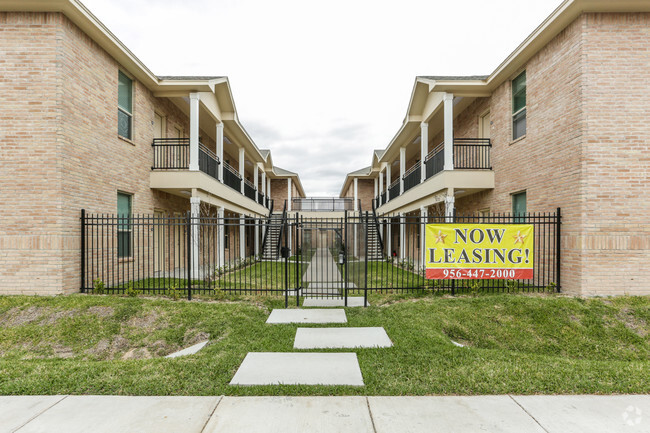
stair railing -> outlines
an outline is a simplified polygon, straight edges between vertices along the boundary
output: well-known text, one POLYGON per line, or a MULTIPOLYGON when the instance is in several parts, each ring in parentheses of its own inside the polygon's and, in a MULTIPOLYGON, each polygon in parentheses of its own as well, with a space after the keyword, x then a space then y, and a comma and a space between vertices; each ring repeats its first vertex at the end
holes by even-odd
POLYGON ((380 227, 376 212, 376 200, 378 199, 373 199, 372 202, 372 210, 373 218, 375 225, 377 235, 380 246, 380 249, 383 253, 384 249, 384 246, 381 234, 380 227))
POLYGON ((269 232, 271 225, 271 221, 273 210, 274 202, 272 199, 270 205, 269 215, 266 222, 266 229, 264 233, 264 235, 262 247, 262 254, 265 251, 269 232))
POLYGON ((282 220, 279 237, 278 238, 276 250, 276 254, 280 251, 281 241, 285 226, 287 218, 287 202, 285 199, 284 206, 282 216, 282 220))

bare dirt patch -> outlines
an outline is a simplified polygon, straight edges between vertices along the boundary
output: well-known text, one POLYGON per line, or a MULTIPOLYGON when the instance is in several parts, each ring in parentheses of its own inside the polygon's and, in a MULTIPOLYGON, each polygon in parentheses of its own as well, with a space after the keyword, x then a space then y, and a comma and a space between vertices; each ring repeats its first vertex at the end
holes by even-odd
POLYGON ((617 314, 617 318, 623 323, 625 327, 633 332, 639 336, 645 338, 649 333, 648 324, 644 319, 634 316, 632 312, 628 309, 624 308, 617 314))
POLYGON ((0 323, 7 327, 21 326, 36 322, 40 320, 51 312, 51 308, 41 307, 30 307, 26 309, 23 309, 19 307, 15 307, 0 315, 0 323))
POLYGON ((95 315, 101 318, 105 318, 114 315, 115 311, 112 307, 102 306, 94 306, 89 308, 88 308, 87 312, 90 314, 95 315))

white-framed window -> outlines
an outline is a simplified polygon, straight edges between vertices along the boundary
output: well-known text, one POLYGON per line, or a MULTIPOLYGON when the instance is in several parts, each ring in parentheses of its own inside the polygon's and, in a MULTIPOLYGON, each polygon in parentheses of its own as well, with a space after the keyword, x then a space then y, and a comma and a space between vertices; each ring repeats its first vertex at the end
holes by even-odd
POLYGON ((512 139, 515 140, 525 135, 526 135, 526 71, 524 71, 512 80, 512 139))
POLYGON ((133 80, 121 71, 118 71, 118 135, 124 138, 131 140, 133 135, 133 80))

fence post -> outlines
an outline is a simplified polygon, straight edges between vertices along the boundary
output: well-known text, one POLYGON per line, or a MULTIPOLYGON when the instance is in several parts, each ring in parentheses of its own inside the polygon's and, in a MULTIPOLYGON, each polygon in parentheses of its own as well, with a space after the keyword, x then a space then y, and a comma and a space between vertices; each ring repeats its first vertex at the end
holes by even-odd
POLYGON ((191 239, 192 221, 191 212, 188 210, 186 218, 187 225, 186 234, 186 256, 187 258, 186 269, 188 300, 191 300, 191 289, 192 285, 191 280, 192 275, 191 272, 191 239))
POLYGON ((343 231, 344 239, 343 243, 344 261, 344 306, 347 307, 348 305, 348 261, 347 238, 348 216, 348 212, 347 208, 344 212, 344 226, 343 231))
POLYGON ((368 233, 369 225, 368 210, 365 213, 365 271, 364 294, 364 307, 367 307, 367 302, 368 280, 368 233))
POLYGON ((296 213, 295 218, 295 223, 294 242, 296 254, 295 269, 295 276, 296 278, 295 283, 296 303, 296 307, 300 307, 299 300, 299 294, 301 270, 302 263, 303 257, 302 242, 299 242, 299 220, 298 213, 296 213), (300 252, 298 257, 298 251, 300 252))
POLYGON ((559 293, 561 290, 561 278, 560 280, 561 272, 561 209, 562 208, 558 207, 556 213, 556 266, 557 286, 556 291, 559 293))
MULTIPOLYGON (((451 282, 451 292, 452 296, 455 296, 455 279, 452 279, 451 282)), ((456 211, 455 206, 452 211, 451 223, 455 223, 456 219, 456 211)))
POLYGON ((85 235, 85 225, 86 221, 85 214, 85 209, 81 209, 81 214, 81 262, 80 260, 81 266, 81 283, 80 292, 85 293, 86 284, 85 283, 86 278, 85 273, 85 248, 86 244, 85 235))
POLYGON ((285 300, 285 308, 288 308, 288 287, 289 289, 288 280, 288 257, 289 255, 288 250, 289 246, 288 241, 289 234, 288 233, 288 225, 286 215, 283 223, 285 229, 284 232, 284 248, 280 250, 282 250, 282 255, 284 259, 284 266, 285 300))

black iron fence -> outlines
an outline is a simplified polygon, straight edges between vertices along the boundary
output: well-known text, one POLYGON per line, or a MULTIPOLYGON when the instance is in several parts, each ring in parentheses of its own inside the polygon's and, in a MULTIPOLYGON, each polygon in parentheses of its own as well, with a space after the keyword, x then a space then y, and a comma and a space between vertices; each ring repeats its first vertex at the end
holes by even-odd
POLYGON ((153 153, 153 161, 152 170, 189 169, 189 164, 190 156, 189 139, 181 138, 155 138, 152 143, 153 153))
POLYGON ((420 183, 421 179, 421 166, 419 160, 416 164, 406 171, 403 177, 404 186, 403 191, 405 192, 412 188, 420 183))
POLYGON ((249 179, 244 179, 244 195, 252 200, 256 200, 255 195, 256 189, 253 183, 248 180, 249 179))
POLYGON ((478 169, 491 170, 492 168, 490 160, 491 140, 488 138, 454 138, 454 169, 478 169))
POLYGON ((419 291, 472 292, 521 292, 560 291, 560 254, 561 218, 559 207, 556 212, 549 213, 476 215, 455 215, 456 224, 532 224, 534 232, 534 263, 532 279, 503 278, 487 280, 434 280, 425 278, 424 237, 426 224, 449 224, 445 216, 414 216, 384 215, 376 217, 374 212, 346 213, 344 218, 316 218, 288 217, 286 212, 282 213, 280 230, 273 230, 269 219, 207 216, 192 217, 189 213, 181 216, 141 215, 124 216, 81 213, 81 292, 153 293, 180 294, 189 298, 194 294, 242 293, 285 296, 285 303, 294 298, 299 305, 300 297, 326 297, 347 300, 348 296, 361 295, 367 298, 369 292, 419 291), (282 255, 264 259, 262 254, 267 243, 282 255))
POLYGON ((441 172, 444 168, 444 143, 435 147, 425 158, 426 176, 427 179, 441 172))
POLYGON ((240 174, 232 167, 228 163, 224 162, 223 173, 223 178, 224 184, 237 191, 241 193, 241 188, 242 178, 240 174))
POLYGON ((321 212, 328 211, 344 211, 348 210, 351 211, 355 210, 354 198, 336 198, 329 197, 325 198, 313 197, 308 198, 296 198, 292 199, 292 210, 295 211, 321 212))
POLYGON ((397 198, 400 194, 400 182, 399 178, 397 179, 391 183, 388 189, 389 195, 388 193, 387 201, 393 200, 393 199, 397 198))

